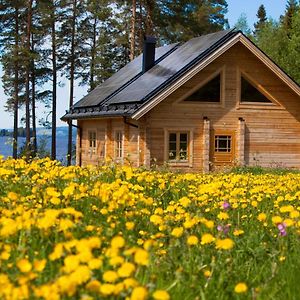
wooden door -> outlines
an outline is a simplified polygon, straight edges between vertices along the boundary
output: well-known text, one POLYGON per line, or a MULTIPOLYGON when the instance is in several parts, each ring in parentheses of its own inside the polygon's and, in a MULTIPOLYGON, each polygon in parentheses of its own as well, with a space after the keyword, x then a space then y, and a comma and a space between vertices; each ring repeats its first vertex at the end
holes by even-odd
POLYGON ((222 130, 213 130, 211 136, 211 143, 210 156, 211 156, 210 160, 213 164, 213 166, 224 166, 231 165, 234 163, 235 155, 235 136, 234 131, 222 130))

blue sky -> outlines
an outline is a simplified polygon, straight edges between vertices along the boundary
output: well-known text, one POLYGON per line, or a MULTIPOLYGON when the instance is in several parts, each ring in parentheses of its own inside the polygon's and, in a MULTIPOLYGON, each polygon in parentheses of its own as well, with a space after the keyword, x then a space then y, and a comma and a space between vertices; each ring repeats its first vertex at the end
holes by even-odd
MULTIPOLYGON (((261 4, 265 5, 267 16, 277 20, 284 12, 287 1, 285 0, 227 0, 228 6, 228 12, 227 17, 229 21, 230 26, 233 27, 242 13, 245 13, 247 17, 249 26, 252 27, 257 20, 256 15, 258 8, 261 4)), ((4 111, 4 107, 6 102, 6 98, 3 91, 2 84, 0 86, 0 128, 13 128, 13 116, 4 111)), ((64 87, 58 89, 58 107, 57 114, 60 118, 68 108, 68 93, 69 85, 66 80, 64 87)), ((86 94, 86 88, 79 87, 75 89, 75 95, 74 102, 78 101, 83 96, 86 94)), ((46 110, 39 106, 38 111, 38 118, 42 117, 43 113, 46 110)), ((65 126, 65 123, 60 121, 58 117, 58 126, 65 126)), ((0 78, 2 75, 1 68, 0 70, 0 78)))

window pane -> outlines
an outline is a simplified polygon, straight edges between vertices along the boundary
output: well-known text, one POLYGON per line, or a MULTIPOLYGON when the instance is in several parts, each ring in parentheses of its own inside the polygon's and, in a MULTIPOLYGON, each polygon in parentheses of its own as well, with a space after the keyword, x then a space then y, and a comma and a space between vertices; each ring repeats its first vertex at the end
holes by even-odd
POLYGON ((170 141, 176 142, 176 133, 170 133, 169 136, 169 141, 172 142, 170 141))
POLYGON ((221 76, 219 73, 218 75, 203 86, 198 90, 184 100, 184 101, 199 102, 220 102, 220 94, 221 96, 220 88, 221 76))
POLYGON ((215 136, 215 152, 231 152, 231 136, 220 135, 216 135, 218 136, 215 136))
POLYGON ((249 102, 268 103, 273 103, 264 95, 255 87, 248 81, 243 77, 241 77, 241 102, 249 102))

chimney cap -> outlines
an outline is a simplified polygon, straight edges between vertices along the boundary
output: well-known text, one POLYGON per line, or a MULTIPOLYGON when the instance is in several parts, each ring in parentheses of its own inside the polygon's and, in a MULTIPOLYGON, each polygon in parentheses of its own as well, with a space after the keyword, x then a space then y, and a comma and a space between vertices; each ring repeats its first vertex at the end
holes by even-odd
POLYGON ((154 43, 155 44, 157 39, 155 37, 151 36, 149 36, 145 35, 144 38, 144 42, 147 43, 154 43))

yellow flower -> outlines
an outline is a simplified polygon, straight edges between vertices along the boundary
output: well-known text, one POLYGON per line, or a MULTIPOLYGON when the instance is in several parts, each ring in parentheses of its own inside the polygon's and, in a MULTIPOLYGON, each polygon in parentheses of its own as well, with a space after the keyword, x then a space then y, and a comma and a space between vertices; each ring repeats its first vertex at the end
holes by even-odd
POLYGON ((100 283, 98 280, 93 280, 89 282, 86 286, 87 290, 94 292, 98 292, 100 289, 101 284, 100 283))
POLYGON ((133 278, 126 278, 123 282, 124 285, 126 289, 127 289, 131 288, 136 287, 138 286, 138 282, 133 278))
POLYGON ((169 300, 170 298, 170 296, 168 292, 163 290, 157 290, 153 293, 152 297, 156 300, 169 300))
POLYGON ((184 228, 183 230, 183 227, 176 227, 172 230, 171 235, 178 238, 182 236, 184 228))
POLYGON ((117 272, 109 270, 110 271, 106 271, 103 275, 103 280, 107 282, 110 282, 111 283, 116 281, 119 277, 117 273, 117 272))
POLYGON ((211 243, 215 241, 215 239, 212 234, 206 233, 208 234, 203 234, 201 238, 201 245, 203 245, 211 243))
POLYGON ((125 243, 125 242, 124 238, 120 236, 118 236, 114 237, 111 241, 111 247, 114 248, 120 248, 124 247, 125 243))
POLYGON ((114 290, 115 290, 115 286, 112 284, 102 284, 100 287, 100 293, 104 295, 104 296, 108 296, 112 294, 113 294, 114 290))
POLYGON ((134 222, 126 222, 125 225, 127 230, 132 230, 134 228, 135 224, 134 222))
POLYGON ((59 205, 61 202, 60 198, 56 197, 52 197, 50 200, 51 203, 55 205, 59 205))
POLYGON ((148 265, 149 263, 149 255, 147 251, 143 249, 137 249, 136 253, 135 251, 134 259, 135 263, 139 264, 140 265, 148 265))
POLYGON ((260 222, 264 222, 266 220, 267 216, 265 213, 260 213, 257 218, 260 222))
POLYGON ((160 217, 162 216, 156 215, 152 215, 150 218, 150 222, 156 225, 161 225, 163 222, 162 218, 160 217))
POLYGON ((279 216, 273 216, 272 218, 272 222, 275 224, 283 223, 282 222, 282 218, 279 216))
POLYGON ((212 274, 210 270, 207 269, 203 271, 203 273, 206 278, 209 278, 211 275, 212 274))
POLYGON ((22 273, 26 273, 30 272, 32 268, 32 264, 26 259, 22 259, 17 262, 17 266, 22 273))
POLYGON ((229 250, 233 248, 234 244, 234 242, 229 238, 225 238, 227 239, 217 239, 216 242, 216 248, 218 249, 229 250))
POLYGON ((93 270, 94 269, 99 269, 102 265, 102 260, 100 259, 94 258, 90 260, 89 259, 88 264, 89 268, 93 270))
POLYGON ((242 282, 239 283, 235 286, 234 291, 237 293, 243 293, 247 292, 248 288, 246 284, 242 282))
POLYGON ((43 271, 46 265, 46 261, 47 263, 46 259, 41 259, 43 260, 38 260, 34 261, 34 269, 38 272, 39 272, 43 271))
POLYGON ((229 218, 229 215, 225 212, 220 212, 217 217, 219 218, 217 219, 224 220, 225 220, 229 218))
POLYGON ((131 263, 127 262, 125 263, 123 263, 119 269, 118 268, 117 272, 120 277, 127 278, 125 277, 130 277, 131 275, 135 270, 135 265, 131 263))
POLYGON ((142 300, 147 299, 147 297, 148 293, 146 288, 139 286, 141 287, 135 287, 132 292, 130 299, 131 300, 142 300))
POLYGON ((197 245, 198 243, 198 237, 194 235, 190 236, 189 236, 187 240, 187 244, 190 245, 197 245))
POLYGON ((243 234, 244 232, 244 230, 239 229, 235 229, 233 233, 235 235, 233 236, 238 236, 243 234))

